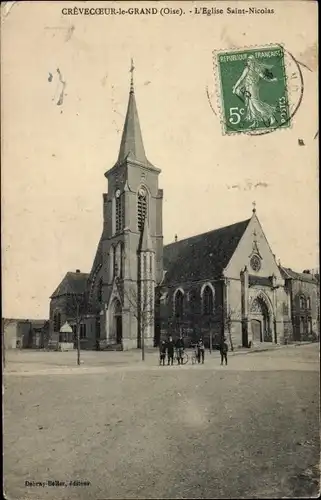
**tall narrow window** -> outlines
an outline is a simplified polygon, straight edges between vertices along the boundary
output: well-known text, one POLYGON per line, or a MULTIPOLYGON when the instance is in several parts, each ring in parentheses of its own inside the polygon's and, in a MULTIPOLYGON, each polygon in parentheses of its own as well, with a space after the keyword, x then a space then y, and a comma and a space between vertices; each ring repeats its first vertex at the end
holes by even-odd
POLYGON ((304 317, 301 317, 300 320, 300 332, 301 334, 305 333, 305 321, 304 317))
POLYGON ((144 188, 140 188, 138 192, 137 201, 137 218, 138 230, 142 232, 144 225, 147 214, 147 193, 145 189, 144 188))
POLYGON ((122 241, 120 244, 120 277, 123 278, 124 276, 124 259, 125 255, 124 250, 124 245, 122 241))
POLYGON ((312 326, 312 319, 311 316, 308 320, 308 333, 311 334, 313 329, 312 326))
POLYGON ((86 324, 81 324, 80 327, 80 337, 81 339, 85 339, 86 337, 86 324))
POLYGON ((213 293, 212 289, 208 286, 206 286, 203 292, 203 314, 205 315, 209 315, 213 313, 214 302, 213 297, 213 293))
POLYGON ((303 309, 305 308, 305 298, 306 297, 302 296, 300 298, 300 308, 303 309))
POLYGON ((311 309, 311 300, 309 296, 307 299, 307 309, 311 309))
POLYGON ((117 277, 118 275, 117 257, 117 248, 113 246, 113 254, 112 252, 113 260, 113 278, 117 277))
POLYGON ((115 194, 116 202, 115 211, 116 209, 116 232, 118 232, 122 231, 124 224, 123 225, 124 219, 123 198, 123 197, 119 189, 117 189, 115 194))
POLYGON ((178 290, 175 295, 174 304, 175 317, 180 318, 183 316, 184 308, 184 296, 181 290, 178 290))

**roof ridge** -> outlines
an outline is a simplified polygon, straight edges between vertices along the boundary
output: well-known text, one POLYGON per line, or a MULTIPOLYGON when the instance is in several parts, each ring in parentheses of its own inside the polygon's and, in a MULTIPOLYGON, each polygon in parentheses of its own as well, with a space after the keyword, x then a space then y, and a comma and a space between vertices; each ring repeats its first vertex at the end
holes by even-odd
POLYGON ((77 275, 77 276, 80 275, 88 275, 91 273, 85 272, 69 271, 67 271, 66 275, 70 274, 77 275))
POLYGON ((295 278, 299 277, 308 282, 315 281, 317 281, 317 279, 314 274, 301 272, 296 271, 289 267, 281 266, 280 266, 283 271, 291 278, 295 278))
POLYGON ((240 221, 236 222, 237 223, 230 224, 226 226, 222 226, 215 229, 210 230, 203 233, 201 233, 191 236, 187 237, 177 241, 178 242, 172 242, 165 245, 163 246, 166 247, 191 239, 198 237, 204 236, 208 234, 213 233, 220 230, 230 228, 239 224, 248 223, 250 222, 251 218, 240 221))

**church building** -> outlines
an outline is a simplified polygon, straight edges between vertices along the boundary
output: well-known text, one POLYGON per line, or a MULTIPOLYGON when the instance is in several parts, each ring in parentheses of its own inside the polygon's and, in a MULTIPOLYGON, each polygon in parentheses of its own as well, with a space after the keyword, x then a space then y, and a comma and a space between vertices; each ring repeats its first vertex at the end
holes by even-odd
POLYGON ((264 342, 282 343, 293 339, 293 322, 295 322, 295 338, 318 332, 319 310, 318 280, 312 275, 303 279, 304 286, 295 285, 303 277, 291 275, 290 271, 278 265, 263 231, 254 206, 250 217, 240 222, 179 241, 163 246, 163 222, 162 217, 163 191, 159 187, 160 170, 148 160, 145 152, 136 104, 132 70, 128 105, 117 162, 105 174, 109 190, 103 194, 103 228, 90 274, 69 271, 50 298, 50 338, 53 343, 61 341, 61 327, 67 320, 75 331, 79 323, 81 348, 113 348, 125 349, 158 345, 160 338, 183 333, 187 343, 202 336, 207 344, 217 344, 223 334, 233 346, 248 346, 264 342), (298 294, 310 308, 295 313, 298 294))

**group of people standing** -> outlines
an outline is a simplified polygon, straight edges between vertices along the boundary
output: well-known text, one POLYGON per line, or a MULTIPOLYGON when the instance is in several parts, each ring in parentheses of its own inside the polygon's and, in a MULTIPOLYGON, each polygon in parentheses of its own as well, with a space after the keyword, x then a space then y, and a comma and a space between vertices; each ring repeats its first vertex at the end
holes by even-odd
MULTIPOLYGON (((174 359, 174 353, 176 348, 176 354, 177 360, 179 365, 183 364, 184 350, 184 341, 181 333, 179 337, 175 343, 171 335, 166 343, 163 339, 160 346, 160 364, 164 366, 165 365, 166 355, 167 353, 167 365, 173 365, 174 359)), ((204 343, 202 338, 200 338, 195 347, 195 356, 198 362, 204 364, 205 356, 205 348, 204 343)), ((227 366, 227 360, 228 346, 225 337, 221 339, 220 346, 221 364, 222 366, 224 361, 227 366)))
POLYGON ((173 365, 175 347, 176 349, 178 364, 183 364, 184 346, 184 340, 181 334, 175 344, 171 335, 169 337, 167 342, 163 341, 161 342, 160 351, 160 364, 165 365, 166 353, 167 355, 167 365, 173 365))

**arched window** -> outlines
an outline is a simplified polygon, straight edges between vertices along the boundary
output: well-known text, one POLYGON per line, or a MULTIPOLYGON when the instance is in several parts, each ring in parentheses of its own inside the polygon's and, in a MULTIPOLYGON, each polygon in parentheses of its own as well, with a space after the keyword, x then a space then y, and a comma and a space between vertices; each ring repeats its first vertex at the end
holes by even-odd
POLYGON ((113 274, 113 278, 117 277, 118 276, 118 272, 117 257, 116 247, 112 246, 112 250, 113 274))
POLYGON ((124 245, 122 241, 120 244, 120 277, 123 278, 124 276, 124 245))
POLYGON ((114 277, 114 247, 112 244, 109 251, 109 267, 110 279, 113 279, 114 277))
POLYGON ((175 294, 174 301, 174 311, 175 315, 177 318, 181 318, 183 316, 184 310, 184 296, 183 292, 179 289, 175 294))
POLYGON ((306 303, 305 298, 304 296, 300 296, 300 308, 303 309, 305 308, 305 301, 306 303))
POLYGON ((202 300, 203 310, 203 314, 205 315, 209 315, 213 313, 214 306, 214 302, 213 291, 210 286, 206 286, 203 291, 202 300))
POLYGON ((307 299, 307 309, 311 309, 311 299, 309 296, 307 299))
POLYGON ((116 232, 121 232, 124 226, 124 213, 123 200, 123 196, 120 192, 120 190, 117 190, 115 194, 116 200, 115 208, 116 212, 116 225, 115 223, 116 228, 116 232))
POLYGON ((144 225, 147 214, 147 194, 146 190, 142 187, 138 190, 137 201, 137 218, 138 230, 142 232, 144 225))

